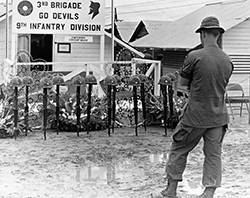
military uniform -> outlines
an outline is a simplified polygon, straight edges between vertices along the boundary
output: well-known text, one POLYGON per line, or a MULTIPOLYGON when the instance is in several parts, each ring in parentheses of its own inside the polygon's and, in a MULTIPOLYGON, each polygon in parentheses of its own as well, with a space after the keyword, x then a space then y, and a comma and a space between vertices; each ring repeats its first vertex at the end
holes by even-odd
POLYGON ((188 154, 199 142, 202 137, 204 140, 204 147, 203 149, 205 157, 203 169, 203 185, 206 187, 219 187, 221 184, 221 148, 222 142, 229 120, 224 97, 226 88, 233 70, 233 65, 228 55, 225 54, 217 45, 211 44, 201 49, 190 52, 185 60, 180 72, 180 76, 188 80, 189 84, 189 102, 181 120, 176 129, 173 135, 173 142, 171 148, 169 157, 166 168, 166 172, 168 176, 175 180, 181 181, 186 164, 188 154))

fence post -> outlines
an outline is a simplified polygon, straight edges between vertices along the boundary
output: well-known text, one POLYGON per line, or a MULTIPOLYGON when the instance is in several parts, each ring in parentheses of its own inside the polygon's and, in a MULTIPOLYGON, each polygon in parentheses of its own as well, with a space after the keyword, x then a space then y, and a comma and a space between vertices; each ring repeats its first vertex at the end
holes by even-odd
POLYGON ((57 135, 59 134, 60 124, 60 120, 59 122, 60 116, 59 118, 60 105, 59 98, 60 100, 59 96, 60 98, 60 85, 64 84, 64 80, 63 75, 57 74, 59 75, 55 75, 52 80, 52 84, 55 85, 56 85, 56 127, 57 135))
POLYGON ((33 78, 29 76, 24 76, 22 80, 23 82, 24 87, 25 85, 25 126, 26 124, 25 129, 25 136, 27 136, 28 130, 32 131, 31 130, 29 127, 29 107, 28 103, 29 97, 29 88, 34 82, 33 83, 33 78))
POLYGON ((43 88, 43 120, 44 136, 44 140, 46 140, 46 136, 47 124, 47 118, 48 114, 47 116, 48 111, 46 110, 48 110, 47 106, 48 98, 48 88, 51 88, 53 85, 51 79, 47 77, 43 77, 41 80, 41 84, 43 88))
POLYGON ((160 94, 160 90, 158 86, 158 83, 160 79, 161 75, 161 62, 159 61, 158 63, 154 63, 155 65, 154 81, 154 95, 159 96, 160 94))
POLYGON ((18 134, 17 133, 19 132, 18 119, 18 87, 21 87, 23 83, 21 78, 17 76, 13 78, 12 78, 10 82, 10 83, 12 86, 14 90, 14 99, 13 103, 14 119, 14 128, 13 126, 15 141, 18 134))
POLYGON ((89 133, 90 127, 89 129, 90 123, 91 107, 91 101, 92 89, 93 85, 97 85, 97 81, 96 77, 92 74, 88 74, 85 78, 85 84, 89 85, 88 86, 88 97, 87 112, 87 134, 89 134, 89 133))
POLYGON ((138 88, 141 84, 141 81, 139 77, 134 75, 130 77, 129 82, 128 84, 133 86, 133 94, 134 110, 135 126, 135 133, 137 137, 138 135, 138 130, 137 132, 138 124, 138 108, 137 93, 137 86, 138 88))
POLYGON ((132 75, 136 75, 136 63, 133 59, 131 64, 132 70, 132 75))

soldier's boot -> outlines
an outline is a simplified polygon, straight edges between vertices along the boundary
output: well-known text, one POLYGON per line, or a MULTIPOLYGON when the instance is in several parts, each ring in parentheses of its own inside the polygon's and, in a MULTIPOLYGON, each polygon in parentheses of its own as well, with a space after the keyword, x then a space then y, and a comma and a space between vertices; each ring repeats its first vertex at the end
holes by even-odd
POLYGON ((166 189, 164 189, 161 193, 162 196, 168 198, 177 198, 177 192, 176 194, 178 183, 178 181, 176 180, 174 180, 170 178, 169 177, 168 182, 166 189))
POLYGON ((199 196, 199 198, 213 198, 214 196, 214 195, 216 188, 214 187, 209 187, 205 188, 205 189, 202 195, 199 196))

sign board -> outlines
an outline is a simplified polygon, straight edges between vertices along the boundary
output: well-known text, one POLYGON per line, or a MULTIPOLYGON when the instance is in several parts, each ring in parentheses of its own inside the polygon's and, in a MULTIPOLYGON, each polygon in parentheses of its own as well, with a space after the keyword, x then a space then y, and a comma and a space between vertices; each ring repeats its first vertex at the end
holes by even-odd
POLYGON ((13 0, 13 13, 12 32, 22 34, 70 34, 93 35, 99 35, 104 34, 105 18, 105 0, 39 0, 13 0))
POLYGON ((81 42, 79 43, 83 42, 88 43, 92 43, 93 41, 93 37, 91 36, 84 36, 78 35, 80 36, 65 36, 64 39, 65 42, 81 42))
POLYGON ((69 43, 59 43, 57 44, 58 46, 58 53, 70 53, 71 51, 71 44, 69 43))

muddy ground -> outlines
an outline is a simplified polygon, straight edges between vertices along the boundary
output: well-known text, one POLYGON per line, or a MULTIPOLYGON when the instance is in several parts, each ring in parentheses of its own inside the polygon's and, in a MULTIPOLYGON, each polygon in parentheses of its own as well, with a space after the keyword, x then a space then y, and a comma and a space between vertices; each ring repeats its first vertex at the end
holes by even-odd
MULTIPOLYGON (((149 198, 151 193, 156 193, 163 189, 165 185, 165 177, 164 170, 170 146, 172 132, 168 130, 168 137, 164 136, 164 128, 157 126, 149 126, 146 133, 143 128, 139 128, 139 136, 135 136, 134 128, 118 128, 109 138, 106 131, 91 132, 91 134, 81 133, 79 138, 76 133, 70 133, 62 132, 58 135, 52 131, 48 131, 47 136, 47 140, 43 140, 43 131, 36 131, 29 134, 25 137, 18 137, 17 140, 9 138, 1 139, 0 150, 0 197, 9 198, 108 198, 149 198)), ((225 137, 223 148, 223 180, 222 187, 217 190, 214 198, 250 198, 250 126, 248 123, 248 115, 241 117, 237 116, 236 119, 231 121, 230 128, 225 137)), ((203 156, 202 149, 203 141, 190 154, 184 176, 183 182, 179 183, 178 194, 181 198, 197 197, 202 191, 201 183, 203 156)))

